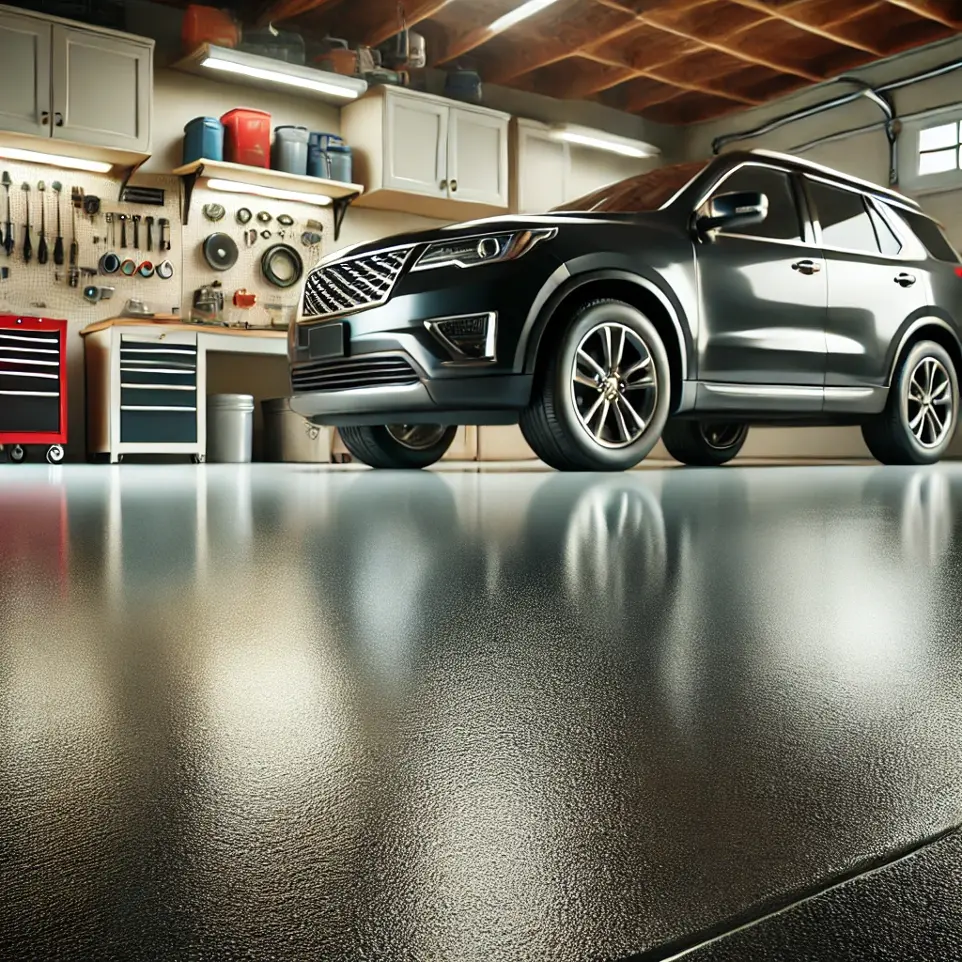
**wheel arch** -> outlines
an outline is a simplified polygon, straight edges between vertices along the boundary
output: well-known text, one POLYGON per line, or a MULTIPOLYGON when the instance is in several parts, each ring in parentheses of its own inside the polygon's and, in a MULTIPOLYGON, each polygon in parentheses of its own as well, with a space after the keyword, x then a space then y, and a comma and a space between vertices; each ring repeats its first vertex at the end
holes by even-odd
POLYGON ((568 317, 575 306, 589 299, 608 297, 624 301, 642 311, 653 323, 661 336, 668 355, 672 381, 671 408, 675 410, 681 398, 682 384, 690 375, 689 359, 692 355, 692 337, 689 329, 667 293, 651 280, 629 271, 609 268, 593 270, 571 275, 560 281, 534 315, 527 320, 518 348, 517 360, 524 373, 534 373, 540 354, 541 345, 548 328, 568 317))
POLYGON ((887 365, 887 386, 892 387, 898 366, 901 360, 914 345, 922 340, 931 340, 941 345, 947 351, 955 366, 958 378, 962 379, 962 343, 955 328, 944 319, 930 315, 907 322, 900 333, 893 340, 887 365))

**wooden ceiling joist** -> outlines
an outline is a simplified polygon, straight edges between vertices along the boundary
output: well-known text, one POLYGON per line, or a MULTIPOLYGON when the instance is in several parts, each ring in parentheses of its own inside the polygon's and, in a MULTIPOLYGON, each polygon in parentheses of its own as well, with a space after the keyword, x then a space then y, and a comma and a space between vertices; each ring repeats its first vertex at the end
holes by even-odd
POLYGON ((769 18, 780 20, 793 26, 802 31, 819 36, 838 45, 847 46, 880 57, 884 56, 883 52, 875 46, 839 33, 832 29, 818 26, 803 18, 790 12, 799 6, 795 3, 791 7, 773 6, 763 0, 726 0, 738 5, 764 14, 769 18))
POLYGON ((962 30, 962 8, 955 0, 951 0, 951 5, 948 9, 936 4, 933 0, 886 0, 891 5, 899 7, 921 18, 934 21, 953 30, 962 30), (953 16, 948 11, 952 6, 960 13, 953 16))
POLYGON ((334 2, 334 0, 277 0, 269 4, 263 12, 257 17, 257 24, 262 27, 272 22, 280 22, 298 17, 334 2))
MULTIPOLYGON (((406 6, 404 12, 406 26, 410 28, 423 21, 432 18, 453 0, 420 0, 420 2, 413 3, 406 6)), ((399 20, 396 14, 389 18, 379 20, 376 26, 368 28, 364 33, 364 43, 370 46, 376 46, 398 33, 399 27, 399 20)))

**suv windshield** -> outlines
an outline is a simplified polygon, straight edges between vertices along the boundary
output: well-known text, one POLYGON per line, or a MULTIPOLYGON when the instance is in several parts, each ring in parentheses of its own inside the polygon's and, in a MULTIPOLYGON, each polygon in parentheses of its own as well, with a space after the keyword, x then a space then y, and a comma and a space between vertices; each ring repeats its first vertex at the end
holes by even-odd
POLYGON ((614 183, 553 209, 557 211, 600 211, 632 213, 657 210, 706 167, 709 161, 698 161, 657 168, 640 175, 614 183))

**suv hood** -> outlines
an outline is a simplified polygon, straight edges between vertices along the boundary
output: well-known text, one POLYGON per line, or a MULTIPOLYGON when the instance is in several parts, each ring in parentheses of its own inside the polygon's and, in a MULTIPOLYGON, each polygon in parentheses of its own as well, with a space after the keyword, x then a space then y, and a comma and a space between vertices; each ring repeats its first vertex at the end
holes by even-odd
POLYGON ((644 220, 651 215, 633 213, 585 212, 569 212, 565 211, 538 215, 503 215, 455 224, 439 228, 401 233, 385 237, 375 241, 362 243, 339 249, 324 257, 316 266, 320 267, 345 258, 412 244, 423 244, 488 233, 497 233, 549 227, 560 227, 573 222, 607 223, 644 220))

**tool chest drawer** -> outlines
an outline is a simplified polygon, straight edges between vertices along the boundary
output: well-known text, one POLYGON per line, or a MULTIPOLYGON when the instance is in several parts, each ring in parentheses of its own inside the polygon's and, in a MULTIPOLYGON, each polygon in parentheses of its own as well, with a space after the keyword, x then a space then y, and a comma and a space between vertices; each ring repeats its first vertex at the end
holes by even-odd
POLYGON ((120 408, 120 441, 124 444, 173 444, 196 443, 198 438, 196 409, 178 410, 174 408, 155 406, 129 406, 120 408))
POLYGON ((122 383, 121 388, 121 407, 175 407, 196 410, 196 404, 197 392, 195 387, 160 387, 149 385, 141 385, 122 383))

